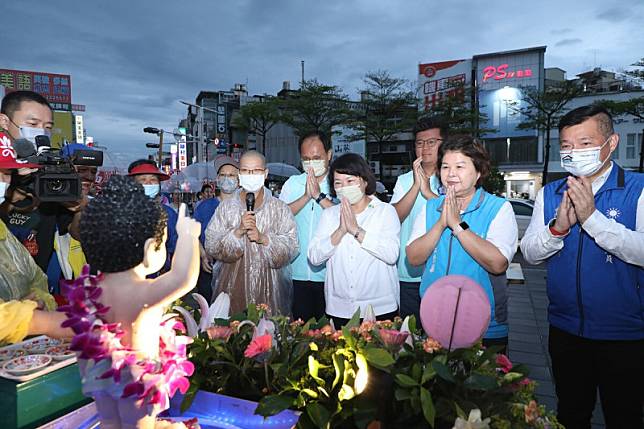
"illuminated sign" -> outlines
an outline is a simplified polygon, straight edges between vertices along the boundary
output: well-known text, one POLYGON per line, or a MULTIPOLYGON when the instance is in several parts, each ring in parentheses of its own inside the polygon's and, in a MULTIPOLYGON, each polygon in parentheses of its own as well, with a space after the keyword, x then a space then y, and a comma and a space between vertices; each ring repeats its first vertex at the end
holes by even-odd
POLYGON ((532 70, 529 68, 512 71, 506 71, 510 64, 502 64, 496 67, 492 66, 485 67, 483 70, 483 80, 484 82, 490 79, 499 80, 509 79, 516 78, 528 78, 533 76, 532 70))
POLYGON ((70 75, 66 75, 38 72, 0 69, 0 85, 5 87, 7 93, 18 90, 28 90, 38 93, 46 98, 54 110, 71 110, 71 79, 70 75))

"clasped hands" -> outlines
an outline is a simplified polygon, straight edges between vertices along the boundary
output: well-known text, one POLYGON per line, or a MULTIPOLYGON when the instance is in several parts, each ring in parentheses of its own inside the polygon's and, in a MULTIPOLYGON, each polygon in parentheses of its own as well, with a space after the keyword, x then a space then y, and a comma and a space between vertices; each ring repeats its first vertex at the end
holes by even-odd
POLYGON ((555 222, 553 228, 557 231, 563 233, 567 233, 571 227, 575 225, 578 221, 582 224, 592 215, 595 210, 594 198, 591 181, 585 177, 576 178, 571 176, 567 180, 567 188, 564 192, 561 202, 557 210, 555 222))
POLYGON ((240 224, 236 234, 240 237, 246 235, 251 242, 255 242, 259 244, 266 244, 267 240, 264 234, 260 233, 256 225, 256 219, 254 211, 246 211, 242 216, 240 224))
POLYGON ((354 237, 360 228, 357 221, 356 217, 351 208, 350 202, 345 198, 341 198, 340 217, 340 224, 338 229, 343 235, 348 233, 354 237))
POLYGON ((460 202, 456 196, 454 186, 448 186, 444 200, 440 220, 443 229, 448 227, 453 231, 461 222, 461 217, 460 215, 461 211, 460 202))

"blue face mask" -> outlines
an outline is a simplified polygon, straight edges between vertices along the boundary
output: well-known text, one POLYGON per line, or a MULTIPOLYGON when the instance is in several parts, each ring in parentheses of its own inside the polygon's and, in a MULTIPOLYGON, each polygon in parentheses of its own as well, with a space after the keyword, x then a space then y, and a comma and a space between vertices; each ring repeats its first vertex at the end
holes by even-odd
POLYGON ((160 185, 158 184, 143 184, 144 191, 146 196, 150 198, 154 198, 159 194, 160 190, 160 185))

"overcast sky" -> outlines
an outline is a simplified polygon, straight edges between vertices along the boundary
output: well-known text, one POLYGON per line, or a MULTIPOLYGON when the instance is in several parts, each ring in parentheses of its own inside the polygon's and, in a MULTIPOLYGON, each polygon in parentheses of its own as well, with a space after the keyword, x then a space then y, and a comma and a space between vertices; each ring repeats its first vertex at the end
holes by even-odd
POLYGON ((248 83, 249 94, 276 93, 286 79, 296 88, 300 78, 300 61, 305 60, 305 78, 341 86, 354 100, 365 72, 382 68, 394 75, 415 81, 418 63, 467 58, 477 54, 546 45, 545 66, 565 68, 569 78, 594 66, 621 69, 644 56, 644 0, 601 1, 597 0, 544 0, 538 1, 442 0, 359 1, 341 0, 208 0, 188 1, 170 0, 88 1, 4 0, 0 30, 0 68, 30 70, 72 75, 72 102, 86 105, 85 124, 87 132, 124 162, 150 153, 143 145, 156 137, 142 133, 142 127, 153 126, 172 130, 185 115, 185 108, 177 100, 193 101, 200 90, 228 90, 236 83, 248 83))

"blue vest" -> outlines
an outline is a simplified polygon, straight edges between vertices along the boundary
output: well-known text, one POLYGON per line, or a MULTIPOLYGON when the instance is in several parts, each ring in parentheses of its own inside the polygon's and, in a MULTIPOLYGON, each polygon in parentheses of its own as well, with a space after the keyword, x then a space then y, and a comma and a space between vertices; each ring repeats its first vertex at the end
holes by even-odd
MULTIPOLYGON (((577 223, 564 239, 564 248, 548 259, 547 289, 549 300, 549 320, 552 325, 572 334, 592 339, 615 340, 629 340, 644 339, 644 269, 621 260, 596 244, 593 239, 577 223)), ((636 229, 637 203, 644 187, 644 175, 625 171, 614 163, 612 171, 604 184, 595 195, 595 207, 599 212, 632 230, 636 229)), ((544 189, 544 225, 554 218, 566 187, 566 178, 547 184, 544 189)))
MULTIPOLYGON (((506 337, 508 333, 507 324, 507 298, 505 292, 506 285, 503 276, 493 276, 499 279, 493 283, 490 274, 466 252, 458 240, 451 234, 451 230, 445 229, 438 243, 428 258, 421 281, 420 292, 421 298, 427 289, 437 280, 449 274, 456 274, 468 276, 477 282, 485 291, 491 304, 491 320, 484 338, 492 339, 506 337)), ((469 225, 471 231, 486 240, 489 226, 506 200, 489 194, 479 187, 466 210, 460 217, 469 225)), ((427 201, 426 208, 426 227, 428 232, 434 224, 440 220, 444 196, 427 201)))

